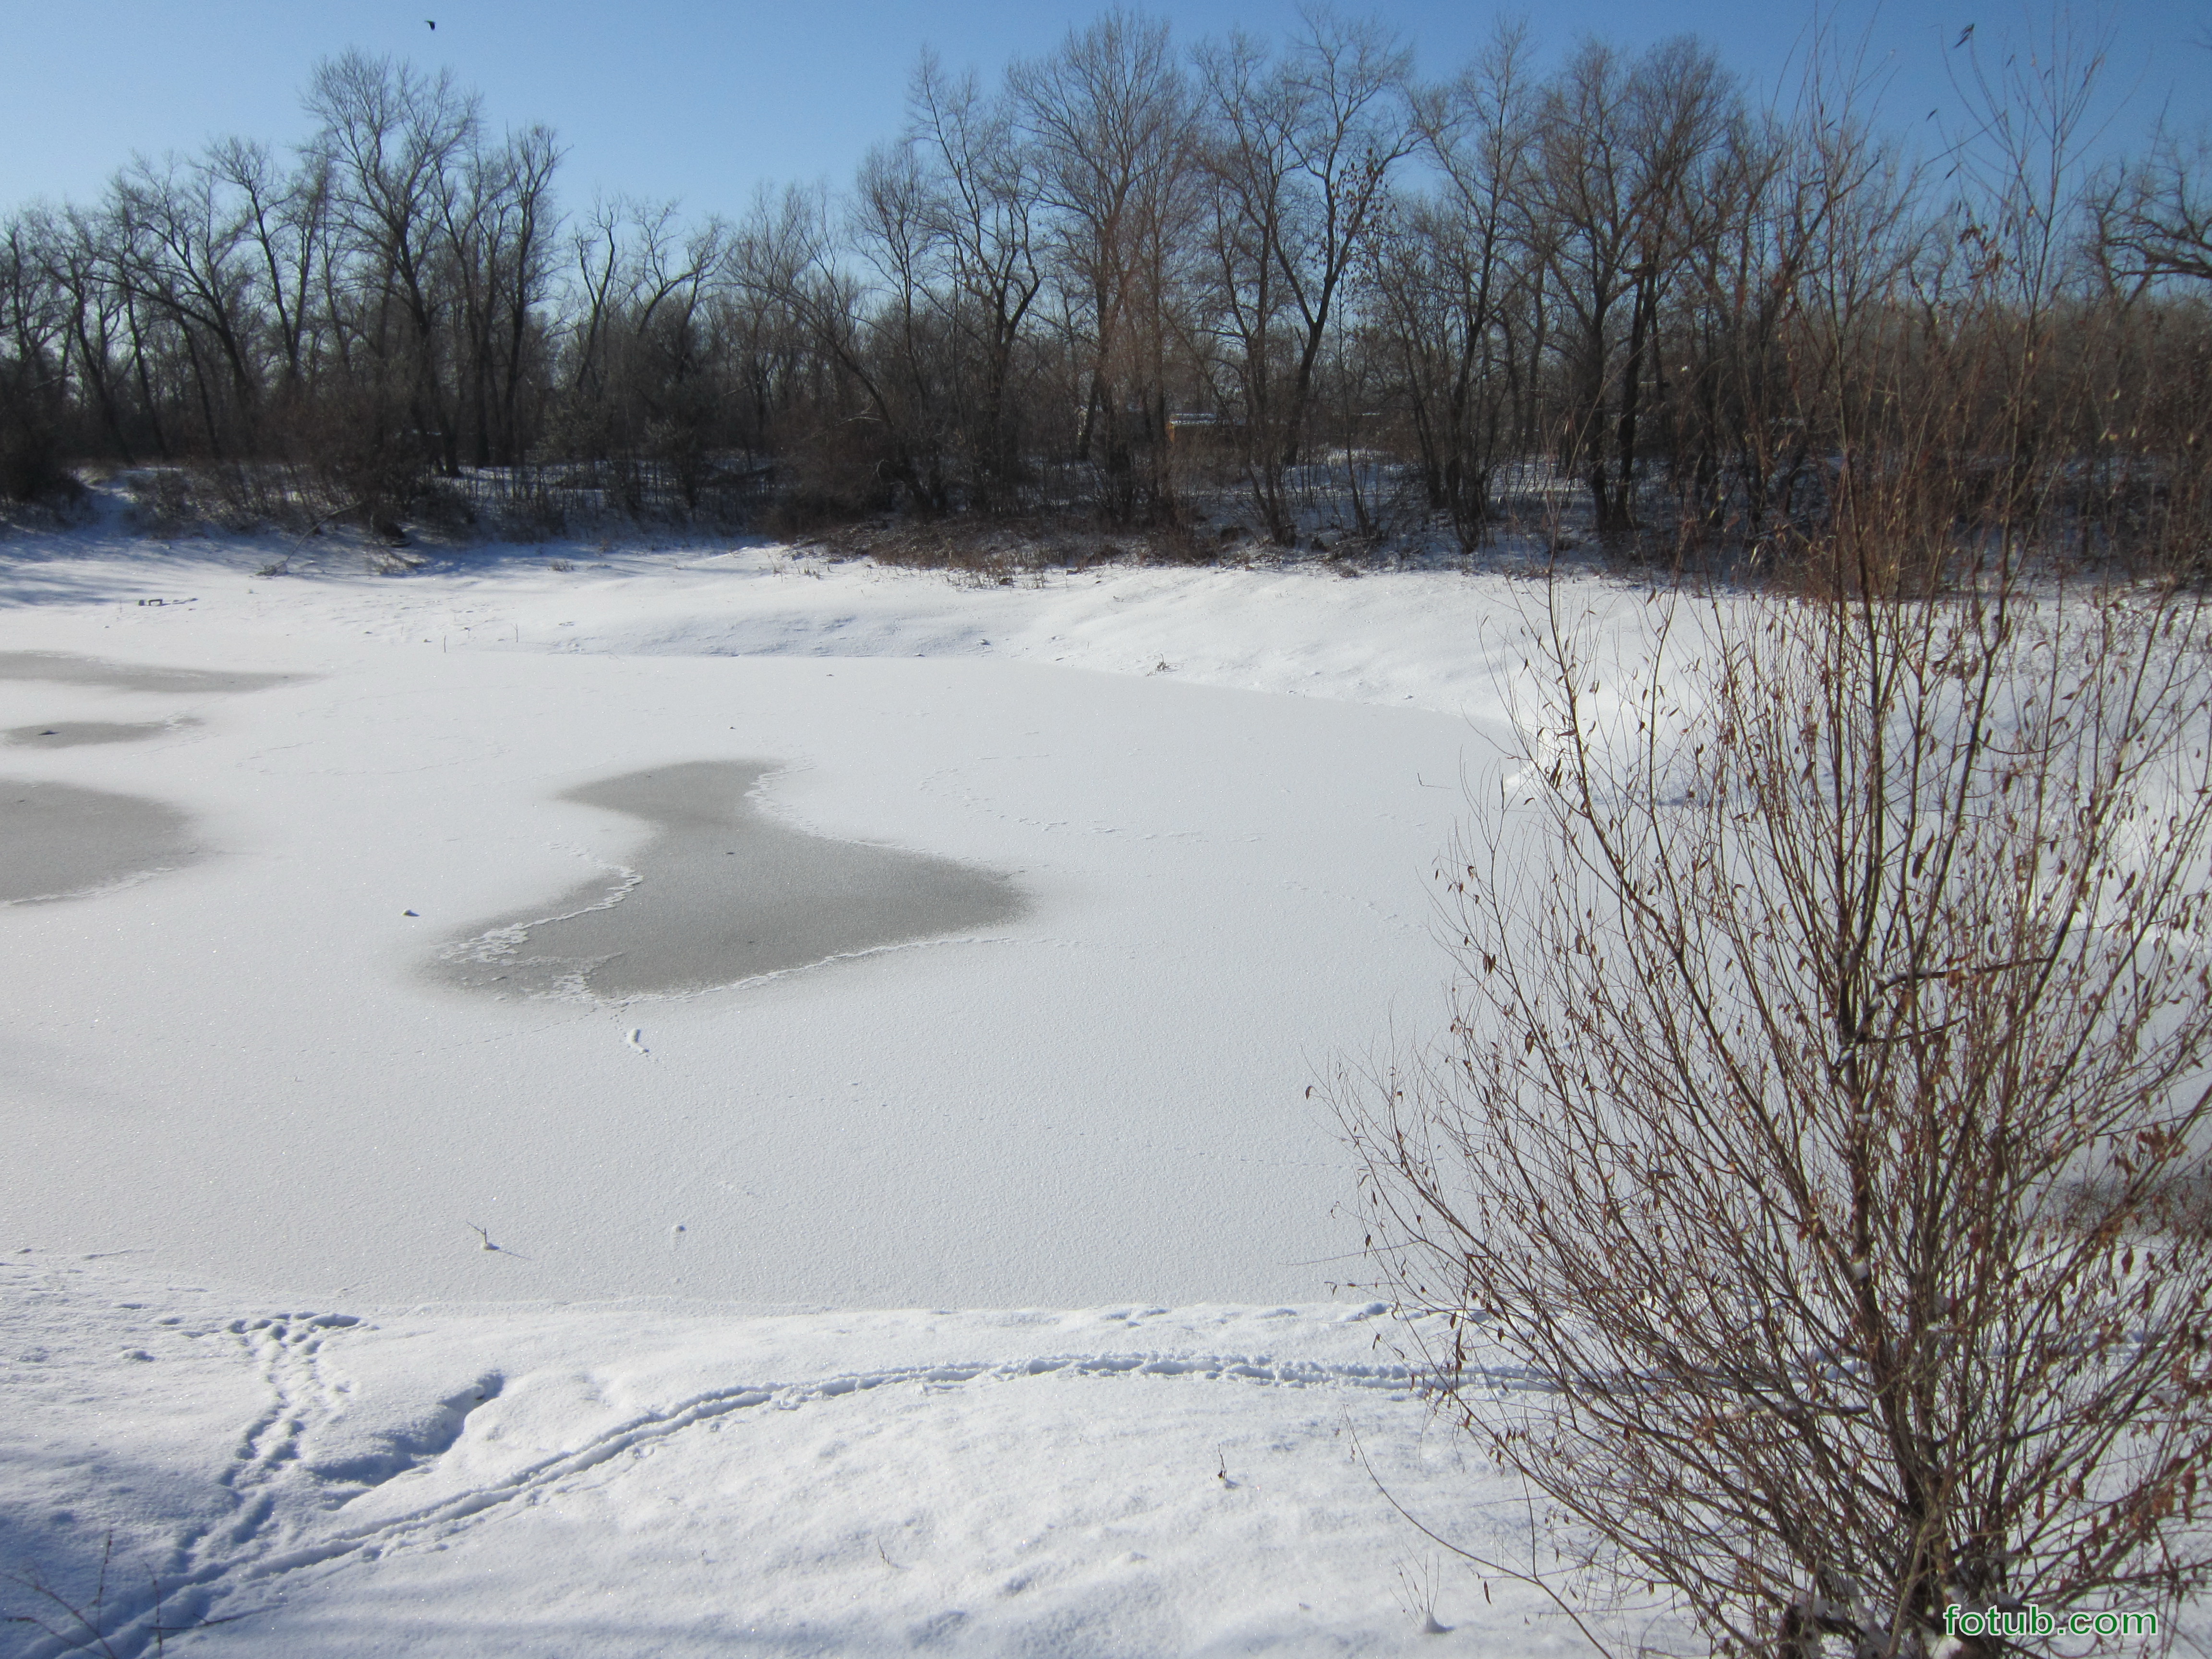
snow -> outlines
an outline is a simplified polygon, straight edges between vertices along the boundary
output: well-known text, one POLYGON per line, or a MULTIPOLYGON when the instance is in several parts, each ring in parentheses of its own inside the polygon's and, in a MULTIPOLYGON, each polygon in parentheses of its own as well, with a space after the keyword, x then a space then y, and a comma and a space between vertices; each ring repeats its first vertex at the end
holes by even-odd
MULTIPOLYGON (((41 1255, 9 1262, 10 1322, 40 1328, 45 1358, 17 1364, 5 1438, 15 1559, 57 1577, 114 1529, 137 1572, 110 1592, 107 1628, 117 1652, 149 1652, 151 1631, 227 1620, 167 1642, 176 1650, 301 1655, 969 1653, 1389 1653, 1418 1650, 1425 1616, 1522 1653, 1571 1648, 1513 1586, 1439 1569, 1439 1553, 1395 1514, 1393 1500, 1439 1519, 1462 1541, 1503 1553, 1525 1548, 1525 1516, 1407 1390, 1402 1368, 1376 1341, 1379 1304, 1326 1309, 1116 1306, 1087 1311, 879 1312, 746 1316, 646 1307, 401 1310, 362 1319, 304 1310, 258 1312, 228 1291, 138 1285, 110 1267, 41 1255), (1431 1583, 1435 1600, 1408 1606, 1402 1573, 1431 1583)), ((26 1655, 69 1650, 34 1639, 26 1655)))
MULTIPOLYGON (((1391 1499, 1476 1548, 1528 1555, 1528 1517, 1409 1388, 1388 1318, 1359 1291, 1346 1157, 1308 1087, 1328 1063, 1441 1019, 1447 962, 1432 940, 1432 867, 1505 740, 1530 586, 1492 575, 1119 568, 986 586, 751 546, 466 551, 393 579, 336 549, 263 576, 284 543, 131 538, 112 525, 0 542, 0 653, 60 653, 65 678, 0 673, 0 770, 9 781, 136 795, 188 814, 193 857, 82 896, 0 907, 9 1034, 0 1051, 0 1608, 52 1626, 6 1626, 0 1651, 484 1654, 1395 1652, 1421 1647, 1430 1617, 1500 1651, 1578 1645, 1522 1592, 1449 1566, 1391 1499), (679 996, 507 995, 439 979, 452 947, 597 882, 614 908, 654 881, 651 824, 571 795, 611 779, 709 763, 769 763, 748 804, 781 830, 997 872, 1023 896, 1012 917, 679 996), (85 662, 220 672, 119 683, 85 662)), ((1588 582, 1574 599, 1631 637, 1645 625, 1636 595, 1588 582)))

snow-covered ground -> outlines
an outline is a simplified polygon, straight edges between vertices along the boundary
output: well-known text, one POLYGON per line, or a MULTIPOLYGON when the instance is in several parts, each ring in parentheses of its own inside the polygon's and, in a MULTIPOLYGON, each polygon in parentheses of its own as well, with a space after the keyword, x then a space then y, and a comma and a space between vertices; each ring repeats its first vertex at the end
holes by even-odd
MULTIPOLYGON (((1507 703, 1523 696, 1522 584, 1496 576, 1117 568, 988 586, 750 547, 488 549, 386 579, 338 549, 264 576, 283 543, 132 538, 114 526, 0 541, 1 780, 140 796, 188 815, 189 858, 87 895, 1 907, 0 1223, 0 1609, 46 1624, 0 1626, 0 1650, 287 1654, 1425 1652, 1431 1613, 1470 1650, 1527 1652, 1578 1645, 1523 1593, 1443 1564, 1391 1499, 1479 1551, 1524 1559, 1530 1521, 1409 1391, 1389 1319, 1360 1291, 1346 1158, 1308 1087, 1331 1058, 1434 1026, 1448 965, 1431 937, 1432 870, 1474 789, 1493 788, 1507 703), (455 945, 598 883, 616 906, 656 880, 642 821, 562 796, 605 780, 701 762, 769 763, 751 805, 783 830, 998 872, 1020 896, 1012 919, 714 988, 616 1003, 460 988, 434 970, 455 945), (291 677, 238 690, 105 684, 82 660, 291 677)), ((1574 597, 1637 645, 1647 615, 1637 595, 1589 582, 1574 597)))

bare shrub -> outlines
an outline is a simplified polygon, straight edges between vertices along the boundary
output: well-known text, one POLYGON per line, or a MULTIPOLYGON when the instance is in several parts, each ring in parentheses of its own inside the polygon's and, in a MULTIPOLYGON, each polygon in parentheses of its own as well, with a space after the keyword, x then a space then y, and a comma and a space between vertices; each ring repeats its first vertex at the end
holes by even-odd
POLYGON ((1411 1324, 1424 1364, 1449 1390, 1501 1351, 1550 1392, 1521 1408, 1447 1394, 1459 1425, 1544 1498, 1584 1570, 1673 1588, 1720 1651, 1925 1656, 1942 1639, 1945 1606, 2154 1610, 2165 1621, 2212 1564, 2197 1486, 2212 1438, 2212 1255, 2201 1219, 2212 984, 2204 880, 2212 835, 2208 615, 2201 605, 2138 591, 2030 595, 1999 575, 1950 599, 1675 601, 1652 662, 1620 678, 1555 610, 1531 661, 1548 690, 1512 784, 1447 872, 1459 1001, 1448 1042, 1393 1071, 1340 1073, 1334 1095, 1358 1157, 1374 1263, 1411 1324))
POLYGON ((1188 533, 1169 526, 1140 532, 1109 532, 1090 524, 1045 518, 1019 519, 973 514, 929 520, 886 516, 826 530, 809 542, 838 557, 869 557, 883 564, 964 574, 987 581, 1011 582, 1015 577, 1049 569, 1079 570, 1134 556, 1166 562, 1194 562, 1212 556, 1188 533))
POLYGON ((173 535, 198 524, 204 516, 190 473, 182 467, 149 468, 127 476, 133 518, 146 532, 173 535))
POLYGON ((182 468, 199 510, 229 531, 246 532, 267 526, 301 533, 348 507, 310 467, 278 462, 209 462, 182 468))

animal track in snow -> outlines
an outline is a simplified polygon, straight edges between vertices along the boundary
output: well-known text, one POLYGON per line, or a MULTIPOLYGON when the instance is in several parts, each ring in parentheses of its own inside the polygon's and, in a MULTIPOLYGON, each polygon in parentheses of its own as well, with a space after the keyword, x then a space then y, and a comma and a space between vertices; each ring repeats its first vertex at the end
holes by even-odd
MULTIPOLYGON (((659 1410, 643 1412, 572 1447, 461 1489, 424 1490, 421 1504, 349 1522, 346 1506, 371 1490, 397 1495, 398 1477, 428 1468, 467 1432, 468 1415, 501 1391, 502 1378, 489 1374, 475 1387, 422 1405, 402 1432, 384 1431, 382 1456, 322 1449, 349 1407, 344 1384, 325 1370, 324 1345, 357 1322, 344 1315, 302 1316, 234 1322, 231 1328, 258 1359, 272 1395, 269 1407, 248 1427, 226 1482, 238 1497, 234 1516, 201 1536, 181 1540, 170 1567, 161 1573, 161 1606, 139 1607, 100 1634, 117 1659, 137 1659, 153 1650, 157 1635, 256 1612, 260 1594, 296 1574, 332 1570, 420 1543, 444 1544, 511 1504, 534 1502, 561 1484, 601 1467, 674 1449, 684 1431, 761 1407, 788 1412, 817 1407, 888 1387, 915 1386, 926 1395, 1053 1378, 1145 1379, 1182 1386, 1207 1383, 1382 1392, 1396 1399, 1426 1396, 1437 1388, 1401 1363, 1327 1363, 1257 1354, 1144 1352, 1064 1353, 994 1363, 925 1364, 851 1372, 792 1383, 747 1382, 701 1392, 659 1410)), ((1502 1369, 1469 1379, 1474 1386, 1511 1390, 1534 1386, 1524 1374, 1502 1369)))

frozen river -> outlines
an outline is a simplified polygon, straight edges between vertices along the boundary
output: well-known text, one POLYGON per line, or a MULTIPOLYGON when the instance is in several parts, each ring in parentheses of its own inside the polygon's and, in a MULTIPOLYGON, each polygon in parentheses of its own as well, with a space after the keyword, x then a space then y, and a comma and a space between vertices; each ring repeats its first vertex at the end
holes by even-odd
MULTIPOLYGON (((0 908, 0 981, 14 1018, 0 1057, 0 1209, 42 1216, 35 1243, 384 1300, 671 1294, 772 1305, 1084 1305, 1114 1297, 1310 1300, 1346 1276, 1346 1158, 1309 1086, 1335 1055, 1442 1019, 1445 963, 1431 934, 1431 870, 1465 805, 1457 782, 1479 738, 1453 715, 970 654, 721 654, 692 648, 701 598, 633 581, 603 596, 625 638, 550 633, 540 619, 457 637, 408 619, 440 580, 276 584, 198 568, 192 606, 26 605, 0 614, 0 763, 16 816, 0 819, 16 898, 155 872, 84 896, 0 908)), ((714 591, 752 599, 775 585, 758 574, 714 591)))

